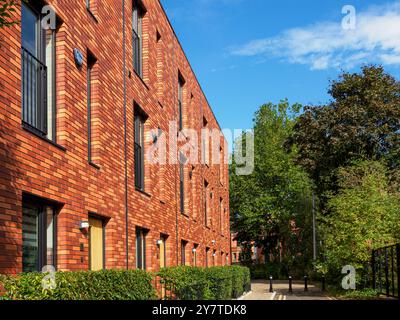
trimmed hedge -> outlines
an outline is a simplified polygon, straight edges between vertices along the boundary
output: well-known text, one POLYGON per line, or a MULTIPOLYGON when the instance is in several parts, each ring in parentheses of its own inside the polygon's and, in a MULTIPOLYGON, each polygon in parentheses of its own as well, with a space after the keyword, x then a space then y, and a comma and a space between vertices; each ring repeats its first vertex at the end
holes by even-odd
POLYGON ((3 284, 6 293, 3 299, 24 300, 145 300, 156 299, 156 293, 152 285, 152 276, 144 271, 138 270, 127 271, 111 270, 105 270, 96 272, 89 271, 75 272, 56 272, 55 276, 56 284, 55 289, 44 290, 42 286, 42 281, 46 274, 40 273, 28 273, 15 276, 9 276, 0 278, 3 284))
POLYGON ((166 290, 172 292, 173 297, 182 300, 227 300, 241 296, 244 292, 250 290, 250 272, 248 268, 239 266, 234 266, 203 268, 183 266, 162 269, 157 275, 161 278, 161 283, 165 285, 166 290))

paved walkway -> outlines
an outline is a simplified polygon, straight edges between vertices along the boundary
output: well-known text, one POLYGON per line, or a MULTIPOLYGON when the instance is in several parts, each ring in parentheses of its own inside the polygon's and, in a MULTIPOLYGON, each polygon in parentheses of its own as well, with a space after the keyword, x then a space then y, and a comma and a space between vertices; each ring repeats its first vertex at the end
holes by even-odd
POLYGON ((269 287, 267 283, 267 281, 263 281, 262 280, 258 281, 252 281, 251 288, 252 290, 250 294, 246 295, 243 299, 244 300, 271 300, 275 297, 275 293, 269 293, 269 287))
POLYGON ((288 281, 274 281, 273 288, 274 292, 272 293, 269 292, 269 281, 259 280, 261 281, 252 281, 252 292, 244 297, 243 300, 334 300, 334 298, 329 297, 323 292, 318 287, 311 283, 308 286, 308 290, 306 293, 304 290, 304 282, 300 282, 294 281, 292 285, 293 293, 290 295, 289 290, 288 281))

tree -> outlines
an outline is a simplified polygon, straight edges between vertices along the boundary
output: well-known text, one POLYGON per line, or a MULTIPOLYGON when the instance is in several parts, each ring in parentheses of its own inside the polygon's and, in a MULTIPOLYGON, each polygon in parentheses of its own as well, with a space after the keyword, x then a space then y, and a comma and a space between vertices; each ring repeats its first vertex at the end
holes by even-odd
MULTIPOLYGON (((303 227, 303 223, 310 220, 304 219, 304 215, 311 213, 306 205, 310 197, 310 184, 306 174, 300 167, 294 164, 293 160, 296 154, 295 147, 287 153, 283 147, 284 142, 291 135, 295 117, 300 113, 301 105, 289 106, 288 101, 283 101, 277 105, 270 103, 264 105, 255 113, 254 127, 255 170, 251 176, 239 176, 235 175, 236 164, 234 160, 230 171, 230 191, 233 226, 238 235, 238 240, 242 242, 254 242, 264 248, 266 252, 272 251, 276 248, 278 243, 284 243, 288 253, 290 248, 289 241, 294 229, 294 225, 298 227, 303 227)), ((306 239, 300 240, 296 237, 298 244, 305 245, 306 239)), ((240 138, 238 142, 244 142, 240 138)))
POLYGON ((398 156, 400 152, 400 83, 390 75, 384 72, 383 67, 371 66, 363 67, 361 73, 343 73, 337 81, 331 82, 329 93, 334 99, 327 105, 312 107, 306 107, 304 114, 300 116, 294 128, 293 135, 287 140, 286 147, 297 146, 299 152, 296 160, 309 174, 315 183, 317 192, 324 210, 327 201, 326 194, 330 192, 338 192, 338 168, 346 166, 356 160, 386 160, 390 169, 395 170, 400 169, 400 160, 398 156))
POLYGON ((385 165, 376 161, 361 161, 352 166, 339 169, 338 182, 340 189, 339 193, 330 197, 328 203, 331 214, 322 218, 321 233, 324 237, 324 253, 327 264, 333 272, 338 272, 344 265, 353 265, 365 281, 365 276, 369 268, 373 249, 397 243, 400 239, 400 193, 391 191, 385 165))
POLYGON ((16 5, 17 5, 15 0, 0 0, 0 28, 7 27, 17 23, 16 21, 12 21, 12 14, 13 12, 14 14, 16 5))

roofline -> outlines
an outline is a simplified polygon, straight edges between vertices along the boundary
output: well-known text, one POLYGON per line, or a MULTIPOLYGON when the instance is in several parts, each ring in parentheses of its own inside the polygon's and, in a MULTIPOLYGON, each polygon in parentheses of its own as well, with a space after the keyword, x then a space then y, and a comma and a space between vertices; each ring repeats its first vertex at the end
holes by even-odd
MULTIPOLYGON (((194 70, 184 50, 182 45, 168 16, 161 2, 161 0, 157 0, 161 8, 174 35, 184 55, 189 66, 202 93, 208 105, 221 132, 222 132, 222 129, 218 120, 214 112, 202 87, 194 70)), ((224 135, 224 139, 226 140, 226 138, 224 135)))

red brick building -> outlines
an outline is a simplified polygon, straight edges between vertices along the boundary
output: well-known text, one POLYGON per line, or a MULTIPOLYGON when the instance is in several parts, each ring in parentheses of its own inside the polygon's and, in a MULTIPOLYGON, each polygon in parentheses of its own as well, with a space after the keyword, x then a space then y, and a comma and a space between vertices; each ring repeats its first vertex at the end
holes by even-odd
MULTIPOLYGON (((208 151, 216 149, 211 139, 200 136, 203 129, 221 130, 159 1, 154 0, 98 1, 52 0, 47 3, 31 0, 17 9, 14 18, 22 23, 0 30, 0 274, 39 270, 46 265, 53 265, 59 270, 80 270, 109 268, 143 268, 154 271, 163 266, 182 264, 202 266, 230 264, 228 164, 211 161, 208 151), (164 142, 166 146, 165 164, 148 161, 147 153, 164 142), (189 155, 179 148, 187 143, 200 154, 190 163, 184 161, 189 155), (192 140, 186 132, 187 128, 195 129, 199 137, 192 140), (178 130, 170 133, 171 122, 178 130), (54 8, 56 20, 53 15, 47 4, 54 8)), ((218 151, 224 159, 227 153, 225 139, 220 135, 218 151)))

